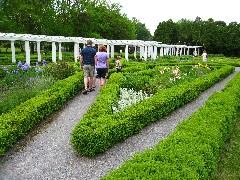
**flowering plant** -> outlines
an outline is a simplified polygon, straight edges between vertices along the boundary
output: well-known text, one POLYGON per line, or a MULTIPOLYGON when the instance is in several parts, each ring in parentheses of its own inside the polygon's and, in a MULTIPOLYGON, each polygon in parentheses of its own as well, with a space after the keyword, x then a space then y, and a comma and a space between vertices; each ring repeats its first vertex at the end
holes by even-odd
POLYGON ((112 109, 114 113, 118 112, 125 108, 125 107, 132 106, 130 105, 135 104, 143 100, 151 97, 152 95, 153 94, 148 95, 148 94, 141 90, 137 92, 132 89, 122 88, 120 88, 120 99, 117 104, 117 105, 112 106, 112 109))

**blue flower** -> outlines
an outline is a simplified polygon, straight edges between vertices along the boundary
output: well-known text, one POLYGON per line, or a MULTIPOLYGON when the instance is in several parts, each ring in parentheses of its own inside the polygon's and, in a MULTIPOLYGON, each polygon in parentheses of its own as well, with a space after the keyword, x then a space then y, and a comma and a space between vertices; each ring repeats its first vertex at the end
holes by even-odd
POLYGON ((19 61, 17 66, 19 67, 17 68, 21 68, 22 67, 22 63, 23 62, 19 61))
POLYGON ((7 72, 8 72, 8 67, 4 67, 3 70, 7 72))
POLYGON ((18 74, 18 71, 17 70, 13 70, 12 73, 14 74, 18 74))
POLYGON ((35 78, 32 78, 32 77, 28 80, 31 82, 35 81, 35 78))
POLYGON ((30 70, 30 67, 26 62, 21 68, 22 70, 27 71, 29 68, 30 70))
POLYGON ((46 67, 47 63, 43 58, 42 63, 44 67, 45 65, 46 67))

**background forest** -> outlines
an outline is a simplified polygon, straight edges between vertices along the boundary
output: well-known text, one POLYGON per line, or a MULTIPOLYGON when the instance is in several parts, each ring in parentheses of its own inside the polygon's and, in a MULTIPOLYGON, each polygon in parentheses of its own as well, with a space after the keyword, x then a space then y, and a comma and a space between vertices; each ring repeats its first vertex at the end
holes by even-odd
MULTIPOLYGON (((39 34, 59 36, 87 37, 92 38, 98 38, 113 39, 117 40, 126 39, 130 40, 134 39, 145 40, 153 40, 168 44, 175 44, 198 45, 203 46, 203 49, 206 49, 209 54, 223 54, 226 56, 240 56, 240 24, 236 22, 232 22, 227 24, 223 21, 215 21, 211 18, 204 22, 199 16, 193 21, 185 19, 182 19, 177 22, 173 22, 170 18, 168 21, 159 22, 153 36, 142 21, 141 23, 137 18, 129 19, 126 14, 121 14, 121 5, 117 3, 112 3, 107 0, 45 0, 41 1, 37 0, 0 0, 0 32, 10 33, 39 34)), ((9 42, 0 42, 2 47, 9 46, 9 42)))

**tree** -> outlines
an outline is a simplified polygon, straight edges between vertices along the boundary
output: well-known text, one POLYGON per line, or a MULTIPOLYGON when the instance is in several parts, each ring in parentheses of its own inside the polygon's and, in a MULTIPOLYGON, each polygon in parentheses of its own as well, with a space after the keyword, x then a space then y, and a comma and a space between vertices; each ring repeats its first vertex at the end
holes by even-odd
POLYGON ((163 21, 162 23, 160 22, 156 29, 154 33, 154 37, 153 40, 163 42, 161 43, 172 44, 177 44, 179 42, 178 33, 178 25, 172 21, 172 19, 167 20, 169 21, 163 21))
POLYGON ((53 6, 54 4, 54 0, 43 1, 33 0, 29 1, 25 0, 26 1, 18 0, 4 0, 1 4, 1 14, 2 12, 1 20, 8 24, 7 31, 18 33, 40 34, 45 34, 48 29, 54 25, 54 20, 55 14, 53 6))
POLYGON ((193 22, 189 20, 185 19, 181 19, 181 20, 177 22, 178 30, 178 40, 179 40, 181 44, 183 44, 185 43, 187 46, 188 44, 193 42, 193 33, 194 35, 193 26, 193 22))
POLYGON ((142 23, 134 17, 132 20, 135 26, 136 32, 136 39, 141 40, 145 40, 147 41, 152 40, 152 36, 150 32, 146 27, 145 24, 142 23))

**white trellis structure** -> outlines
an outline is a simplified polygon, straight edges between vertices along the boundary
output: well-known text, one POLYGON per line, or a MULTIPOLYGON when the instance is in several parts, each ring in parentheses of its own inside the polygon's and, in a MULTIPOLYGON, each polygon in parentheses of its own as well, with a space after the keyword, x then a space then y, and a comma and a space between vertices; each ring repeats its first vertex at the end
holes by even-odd
POLYGON ((153 41, 131 40, 116 40, 98 39, 92 38, 74 37, 56 36, 38 35, 26 34, 4 33, 0 33, 0 41, 11 41, 12 62, 14 63, 16 62, 15 47, 15 41, 24 41, 25 43, 26 63, 30 64, 30 47, 29 42, 35 42, 37 46, 38 62, 41 62, 42 59, 40 51, 40 42, 48 42, 52 43, 52 62, 57 62, 57 44, 58 46, 58 54, 59 60, 62 60, 62 42, 70 42, 74 43, 74 59, 76 63, 78 61, 79 51, 79 44, 85 44, 87 40, 91 39, 95 45, 103 44, 107 46, 107 53, 109 53, 111 58, 114 58, 114 46, 120 45, 125 47, 125 56, 126 60, 129 60, 129 46, 134 47, 134 57, 137 58, 137 49, 140 49, 139 53, 141 58, 145 60, 150 59, 155 59, 159 56, 169 55, 172 56, 177 56, 179 51, 180 55, 189 55, 190 50, 191 48, 197 51, 199 56, 199 50, 201 46, 172 45, 162 44, 161 42, 153 41))

